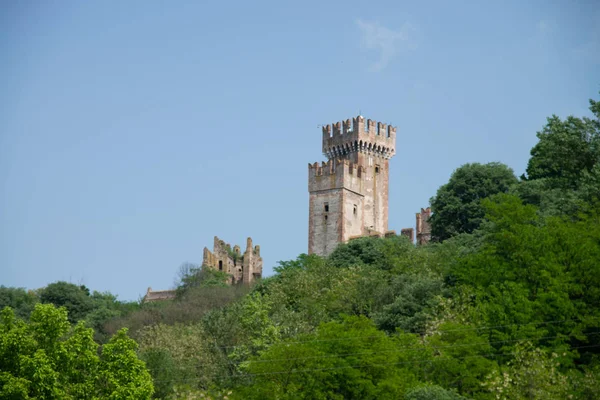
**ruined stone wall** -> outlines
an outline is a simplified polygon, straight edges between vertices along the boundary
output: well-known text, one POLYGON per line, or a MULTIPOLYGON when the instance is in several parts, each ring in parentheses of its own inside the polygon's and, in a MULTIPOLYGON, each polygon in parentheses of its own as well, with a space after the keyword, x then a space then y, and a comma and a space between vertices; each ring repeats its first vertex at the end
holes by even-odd
POLYGON ((147 290, 146 294, 142 300, 143 303, 153 302, 166 301, 172 300, 176 298, 176 290, 169 290, 153 291, 150 286, 147 290))
POLYGON ((414 229, 412 228, 405 228, 401 230, 401 234, 402 236, 406 236, 410 241, 412 243, 414 243, 414 229))
POLYGON ((422 207, 420 213, 416 213, 416 221, 417 243, 420 245, 428 243, 431 239, 431 228, 429 220, 431 216, 431 209, 428 207, 424 209, 422 207))
POLYGON ((260 255, 260 246, 252 247, 252 239, 248 237, 246 250, 242 255, 240 247, 236 245, 232 248, 230 244, 226 243, 215 236, 214 239, 213 252, 205 247, 203 253, 203 265, 226 273, 231 276, 229 284, 242 283, 251 283, 262 276, 263 261, 260 255))
POLYGON ((247 241, 247 245, 243 260, 243 272, 242 281, 245 283, 250 283, 256 280, 261 278, 262 274, 262 270, 263 264, 262 259, 260 256, 260 246, 252 246, 252 239, 248 237, 247 241))

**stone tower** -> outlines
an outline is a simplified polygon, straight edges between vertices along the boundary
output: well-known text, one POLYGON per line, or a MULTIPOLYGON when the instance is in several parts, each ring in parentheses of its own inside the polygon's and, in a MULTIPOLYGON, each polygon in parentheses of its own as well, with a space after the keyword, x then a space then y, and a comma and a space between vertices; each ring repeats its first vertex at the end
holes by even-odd
POLYGON ((426 208, 421 208, 421 212, 416 214, 416 222, 417 240, 417 244, 421 245, 426 244, 431 240, 431 228, 430 223, 431 211, 430 206, 426 208))
POLYGON ((323 127, 322 150, 328 162, 309 164, 309 254, 327 255, 332 252, 339 243, 346 242, 351 238, 368 235, 384 236, 388 229, 388 202, 389 160, 395 153, 396 127, 358 117, 323 127))

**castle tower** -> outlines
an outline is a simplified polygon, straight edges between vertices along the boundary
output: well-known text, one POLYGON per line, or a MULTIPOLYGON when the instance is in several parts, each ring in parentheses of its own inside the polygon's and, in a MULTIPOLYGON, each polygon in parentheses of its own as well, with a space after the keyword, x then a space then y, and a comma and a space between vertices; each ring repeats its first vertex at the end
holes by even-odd
POLYGON ((309 191, 310 195, 309 214, 309 254, 329 255, 339 243, 345 242, 354 237, 369 235, 383 236, 388 231, 388 204, 389 160, 395 153, 396 127, 358 117, 323 127, 322 150, 328 162, 309 164, 309 191))

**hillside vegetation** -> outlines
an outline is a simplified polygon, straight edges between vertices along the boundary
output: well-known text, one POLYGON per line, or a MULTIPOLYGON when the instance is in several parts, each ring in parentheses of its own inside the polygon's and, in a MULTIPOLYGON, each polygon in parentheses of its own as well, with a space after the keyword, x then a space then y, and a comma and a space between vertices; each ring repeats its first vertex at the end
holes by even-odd
POLYGON ((224 285, 225 276, 217 271, 187 266, 181 270, 176 301, 155 304, 121 303, 113 296, 60 281, 37 291, 1 287, 0 306, 11 306, 2 312, 0 323, 0 398, 53 398, 284 399, 598 399, 600 383, 600 102, 589 101, 594 118, 549 118, 532 150, 526 173, 518 178, 502 163, 467 164, 457 169, 431 200, 433 243, 417 247, 404 237, 357 239, 340 246, 328 258, 303 254, 294 259, 279 262, 274 275, 250 287, 224 285))

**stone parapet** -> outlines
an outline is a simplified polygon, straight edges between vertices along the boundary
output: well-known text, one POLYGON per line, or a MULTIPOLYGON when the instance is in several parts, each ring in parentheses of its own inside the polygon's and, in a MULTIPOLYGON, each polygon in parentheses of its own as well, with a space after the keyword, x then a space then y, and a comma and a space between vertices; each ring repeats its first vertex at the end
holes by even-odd
POLYGON ((387 159, 391 158, 395 154, 396 132, 396 128, 383 123, 370 120, 365 120, 363 116, 358 117, 329 125, 325 125, 322 129, 323 138, 322 141, 322 150, 324 155, 329 159, 344 157, 353 152, 359 152, 387 159))
POLYGON ((330 160, 321 164, 317 162, 308 165, 309 179, 309 192, 316 192, 320 191, 344 188, 358 193, 362 193, 364 184, 365 176, 363 167, 347 160, 341 160, 330 160))

